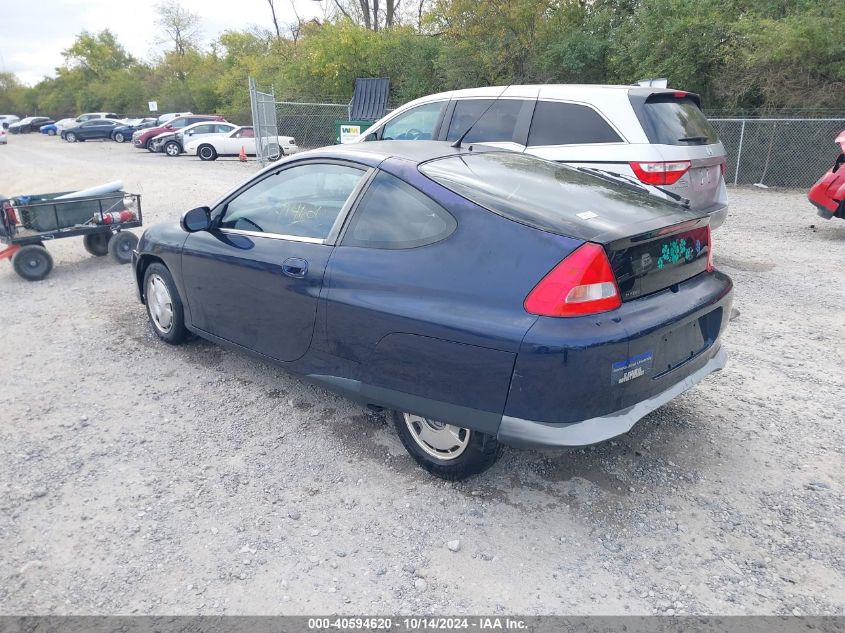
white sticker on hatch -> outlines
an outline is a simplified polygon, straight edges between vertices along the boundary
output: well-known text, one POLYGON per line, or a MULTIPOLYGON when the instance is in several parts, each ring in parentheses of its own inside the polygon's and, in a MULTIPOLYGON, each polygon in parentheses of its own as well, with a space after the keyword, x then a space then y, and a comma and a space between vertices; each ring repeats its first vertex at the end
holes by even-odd
POLYGON ((586 212, 577 213, 576 215, 580 218, 586 220, 592 219, 598 217, 598 214, 594 212, 590 211, 584 211, 586 212))
POLYGON ((611 369, 611 380, 612 384, 622 384, 634 379, 639 378, 650 372, 653 364, 653 352, 646 352, 633 357, 613 363, 611 369))

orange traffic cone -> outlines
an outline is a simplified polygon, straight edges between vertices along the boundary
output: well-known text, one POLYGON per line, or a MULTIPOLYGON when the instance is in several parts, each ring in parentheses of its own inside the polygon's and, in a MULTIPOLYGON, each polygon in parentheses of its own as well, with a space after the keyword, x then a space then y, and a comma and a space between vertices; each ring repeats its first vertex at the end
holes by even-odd
POLYGON ((246 162, 247 158, 246 159, 245 149, 243 145, 242 146, 239 155, 239 160, 242 162, 246 162))

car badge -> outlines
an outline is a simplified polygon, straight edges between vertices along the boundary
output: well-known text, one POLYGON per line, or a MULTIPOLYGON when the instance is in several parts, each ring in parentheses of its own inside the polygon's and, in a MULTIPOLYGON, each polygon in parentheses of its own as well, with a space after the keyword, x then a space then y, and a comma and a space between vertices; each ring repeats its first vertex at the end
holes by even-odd
POLYGON ((708 156, 712 156, 713 154, 713 152, 711 148, 709 147, 707 147, 706 150, 708 154, 708 156))

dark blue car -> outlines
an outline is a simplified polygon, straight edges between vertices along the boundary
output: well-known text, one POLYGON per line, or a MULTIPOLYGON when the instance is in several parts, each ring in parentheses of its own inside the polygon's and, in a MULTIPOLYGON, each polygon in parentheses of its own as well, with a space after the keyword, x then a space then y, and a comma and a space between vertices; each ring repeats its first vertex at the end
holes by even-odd
POLYGON ((522 154, 475 147, 456 148, 446 144, 390 141, 323 148, 275 163, 212 205, 186 212, 179 225, 159 225, 146 230, 134 259, 138 287, 156 334, 170 344, 184 341, 189 332, 277 363, 360 402, 390 409, 404 446, 421 465, 442 478, 459 479, 488 468, 503 446, 569 446, 595 443, 628 431, 639 419, 724 366, 727 357, 718 339, 729 318, 733 282, 711 266, 709 218, 630 185, 522 154))

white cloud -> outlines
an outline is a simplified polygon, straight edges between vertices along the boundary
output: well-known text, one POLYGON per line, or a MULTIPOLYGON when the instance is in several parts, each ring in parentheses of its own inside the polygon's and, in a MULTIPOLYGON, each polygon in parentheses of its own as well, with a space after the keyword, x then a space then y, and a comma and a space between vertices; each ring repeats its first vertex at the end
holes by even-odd
MULTIPOLYGON (((156 50, 155 2, 144 0, 140 2, 123 0, 42 0, 35 11, 26 3, 20 1, 4 7, 0 15, 0 70, 15 73, 23 82, 32 85, 45 76, 53 76, 56 67, 63 63, 61 52, 71 45, 76 35, 84 30, 95 32, 108 28, 116 35, 119 42, 134 56, 147 60, 156 50)), ((243 0, 236 2, 217 0, 182 0, 182 6, 200 16, 205 43, 212 41, 222 30, 248 28, 254 25, 272 29, 271 11, 267 0, 243 0)), ((295 1, 297 13, 305 20, 322 14, 322 6, 330 0, 275 0, 277 16, 281 24, 293 22, 295 18, 291 3, 295 1)))

